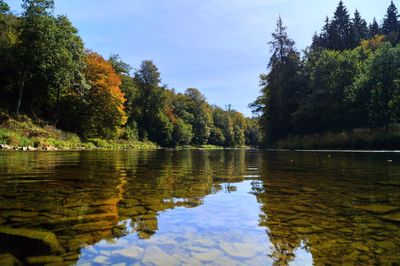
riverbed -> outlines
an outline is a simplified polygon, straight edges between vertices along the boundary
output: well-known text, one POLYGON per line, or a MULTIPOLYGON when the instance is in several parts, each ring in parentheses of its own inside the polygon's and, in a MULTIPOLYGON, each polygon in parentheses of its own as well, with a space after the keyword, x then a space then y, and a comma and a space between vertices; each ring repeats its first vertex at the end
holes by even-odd
POLYGON ((184 150, 180 151, 150 150, 143 151, 0 152, 0 264, 11 262, 25 264, 94 265, 310 265, 354 265, 385 265, 400 262, 400 153, 344 153, 311 151, 307 152, 273 152, 250 150, 220 150, 216 151, 184 150))

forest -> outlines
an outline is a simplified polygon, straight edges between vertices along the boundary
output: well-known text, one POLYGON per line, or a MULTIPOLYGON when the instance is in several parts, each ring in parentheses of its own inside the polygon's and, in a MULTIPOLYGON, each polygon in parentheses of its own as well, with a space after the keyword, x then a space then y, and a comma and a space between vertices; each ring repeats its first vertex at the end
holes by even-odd
POLYGON ((270 46, 272 55, 268 64, 268 73, 260 76, 261 95, 250 106, 255 114, 259 115, 263 146, 267 147, 298 148, 400 148, 400 132, 398 125, 400 118, 400 25, 399 14, 395 4, 391 2, 383 19, 379 22, 375 18, 369 25, 357 9, 352 16, 342 1, 340 1, 332 17, 327 17, 321 31, 313 36, 311 45, 301 52, 296 49, 295 43, 288 35, 281 18, 279 18, 270 46))
MULTIPOLYGON (((203 94, 197 88, 190 88, 181 93, 162 84, 160 72, 152 60, 144 60, 138 69, 134 69, 116 54, 112 55, 107 58, 85 47, 78 31, 66 16, 54 14, 55 0, 22 0, 22 14, 14 14, 5 0, 0 0, 0 108, 1 112, 0 119, 11 116, 17 119, 26 118, 43 122, 59 129, 77 134, 82 140, 96 139, 130 141, 152 141, 163 147, 173 147, 185 145, 203 146, 210 145, 229 147, 257 146, 260 139, 258 120, 254 118, 248 118, 228 105, 224 108, 209 104, 203 94)), ((8 135, 3 130, 3 137, 8 135)))

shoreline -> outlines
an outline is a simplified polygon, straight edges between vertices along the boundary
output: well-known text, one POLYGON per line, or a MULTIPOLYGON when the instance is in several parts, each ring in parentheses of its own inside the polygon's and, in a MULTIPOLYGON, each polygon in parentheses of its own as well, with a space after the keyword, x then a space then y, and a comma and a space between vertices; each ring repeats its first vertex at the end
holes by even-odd
POLYGON ((400 153, 400 150, 379 150, 381 149, 375 150, 365 150, 359 149, 361 150, 349 149, 350 150, 344 149, 335 150, 333 149, 296 149, 292 150, 288 149, 266 149, 266 151, 273 152, 310 152, 329 153, 400 153))
POLYGON ((114 148, 106 147, 55 147, 51 146, 45 147, 40 147, 40 148, 28 146, 29 147, 17 146, 12 146, 5 144, 0 144, 0 151, 9 152, 49 152, 56 151, 60 152, 77 151, 122 151, 139 150, 163 150, 170 151, 193 150, 203 151, 208 150, 260 150, 256 148, 246 147, 228 148, 216 146, 212 146, 206 145, 203 147, 192 146, 188 147, 178 147, 174 148, 154 146, 146 146, 146 145, 135 147, 112 147, 114 148))

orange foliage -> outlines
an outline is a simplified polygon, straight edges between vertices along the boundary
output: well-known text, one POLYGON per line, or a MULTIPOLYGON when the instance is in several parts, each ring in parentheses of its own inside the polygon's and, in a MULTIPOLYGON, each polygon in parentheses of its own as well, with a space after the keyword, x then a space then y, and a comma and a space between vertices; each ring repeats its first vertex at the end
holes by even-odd
POLYGON ((170 107, 166 107, 165 110, 165 112, 171 123, 176 124, 177 120, 176 122, 177 119, 176 116, 173 112, 173 109, 170 107))
POLYGON ((364 49, 369 50, 375 51, 376 50, 381 46, 384 41, 385 43, 385 36, 383 35, 377 35, 372 38, 373 39, 363 40, 361 43, 361 45, 364 49))
POLYGON ((99 135, 105 137, 109 137, 113 132, 117 134, 120 129, 127 121, 127 117, 124 110, 124 104, 126 101, 124 93, 120 90, 121 81, 120 77, 116 73, 111 64, 98 54, 90 51, 86 56, 85 61, 86 65, 85 76, 91 88, 90 92, 91 114, 93 117, 91 125, 92 132, 88 135, 99 135), (105 131, 101 129, 105 127, 105 131), (107 133, 107 126, 109 130, 107 133), (104 124, 99 125, 101 122, 104 124))

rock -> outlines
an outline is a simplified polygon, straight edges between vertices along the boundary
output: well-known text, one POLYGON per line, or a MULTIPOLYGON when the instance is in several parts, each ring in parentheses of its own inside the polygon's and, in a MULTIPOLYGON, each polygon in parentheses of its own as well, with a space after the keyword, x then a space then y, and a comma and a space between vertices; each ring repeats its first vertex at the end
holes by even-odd
POLYGON ((192 252, 192 256, 196 259, 204 262, 205 261, 215 261, 219 259, 224 256, 223 255, 222 252, 218 250, 207 250, 209 251, 201 252, 192 252))
POLYGON ((254 246, 254 245, 247 243, 232 243, 224 242, 220 244, 220 247, 229 255, 233 257, 246 258, 251 258, 255 256, 257 252, 257 250, 254 246))
POLYGON ((28 151, 36 151, 37 149, 37 148, 30 146, 27 147, 28 151))
POLYGON ((18 266, 23 264, 19 261, 19 260, 9 253, 4 253, 6 254, 0 254, 0 264, 6 266, 18 266))
POLYGON ((92 246, 87 246, 89 247, 85 247, 84 250, 84 251, 89 253, 91 254, 95 254, 95 255, 99 253, 98 250, 97 250, 92 246))
POLYGON ((370 249, 365 245, 361 243, 357 242, 358 243, 353 243, 352 246, 356 249, 360 251, 369 252, 370 252, 370 249))
POLYGON ((6 144, 0 144, 0 149, 3 150, 11 150, 12 148, 12 147, 6 144))
POLYGON ((393 223, 400 224, 400 213, 396 213, 396 214, 387 215, 380 217, 385 221, 391 222, 393 223))
POLYGON ((372 205, 357 206, 353 206, 353 208, 360 210, 366 211, 375 214, 386 214, 395 211, 399 209, 398 207, 391 206, 380 204, 370 204, 372 205))
MULTIPOLYGON (((12 243, 16 241, 20 242, 24 245, 33 249, 44 252, 45 251, 57 253, 64 252, 63 248, 60 245, 54 233, 50 232, 33 230, 27 229, 18 229, 2 227, 0 229, 0 237, 3 245, 9 242, 12 243)), ((33 252, 33 250, 27 250, 27 252, 33 252)), ((19 247, 22 249, 22 246, 19 247)))
POLYGON ((108 258, 105 256, 97 256, 93 261, 93 263, 102 264, 106 264, 108 262, 108 258))
POLYGON ((196 238, 193 242, 193 243, 203 246, 209 247, 214 245, 215 244, 214 241, 211 240, 206 238, 196 238))
POLYGON ((142 257, 144 250, 143 248, 137 246, 133 246, 125 249, 117 250, 113 251, 111 255, 114 256, 120 256, 125 257, 131 259, 139 259, 142 257))
POLYGON ((163 250, 156 246, 149 246, 145 251, 142 261, 142 263, 146 264, 163 265, 179 265, 179 262, 173 257, 163 251, 163 250))
POLYGON ((63 261, 60 257, 56 256, 38 256, 34 257, 27 257, 26 259, 29 264, 39 264, 43 265, 44 264, 55 263, 59 263, 63 261))

